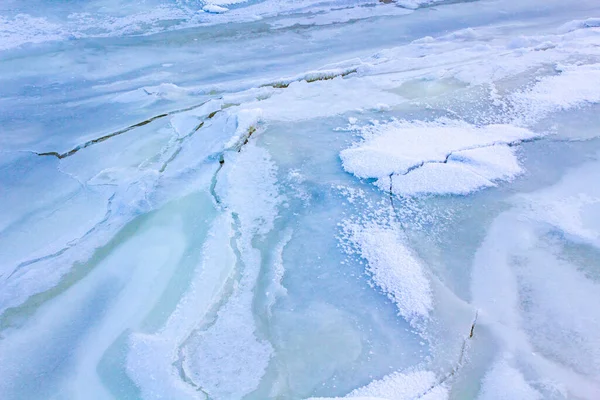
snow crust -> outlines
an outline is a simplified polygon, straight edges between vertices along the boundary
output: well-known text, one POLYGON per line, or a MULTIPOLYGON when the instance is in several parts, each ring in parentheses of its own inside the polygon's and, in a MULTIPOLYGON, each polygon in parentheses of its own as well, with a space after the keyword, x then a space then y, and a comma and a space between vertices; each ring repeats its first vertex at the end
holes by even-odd
MULTIPOLYGON (((434 373, 430 371, 415 371, 403 373, 396 372, 374 381, 363 387, 357 389, 351 392, 343 398, 347 398, 357 400, 409 400, 413 399, 436 400, 447 400, 449 396, 448 388, 438 384, 438 379, 434 373)), ((310 400, 327 400, 324 398, 311 398, 310 400)), ((343 399, 342 397, 337 398, 327 398, 331 400, 343 399)))
POLYGON ((465 194, 478 189, 495 185, 494 181, 511 179, 518 175, 521 171, 514 149, 506 145, 533 138, 536 134, 526 129, 511 125, 490 125, 478 127, 462 121, 449 120, 445 119, 431 122, 411 121, 397 121, 360 127, 358 130, 363 139, 340 153, 344 169, 360 178, 377 178, 376 185, 383 189, 392 190, 395 194, 410 195, 433 193, 465 194))
POLYGON ((491 1, 436 5, 435 9, 418 9, 435 2, 407 1, 385 4, 370 0, 103 2, 34 8, 11 1, 0 17, 0 110, 0 327, 0 387, 3 398, 83 398, 93 393, 100 398, 186 399, 299 398, 317 395, 361 399, 447 399, 466 387, 479 399, 600 398, 599 284, 600 210, 597 117, 600 89, 600 33, 595 2, 504 2, 501 10, 491 1), (469 197, 472 192, 495 186, 499 189, 469 197), (543 174, 537 163, 552 158, 543 174), (582 125, 589 134, 574 132, 582 125))
POLYGON ((409 321, 426 318, 433 306, 433 300, 429 281, 425 273, 422 263, 414 253, 407 247, 399 233, 395 230, 373 224, 365 226, 351 225, 346 227, 350 240, 356 247, 360 255, 366 259, 368 263, 367 270, 372 274, 374 283, 380 287, 397 306, 400 315, 409 321))

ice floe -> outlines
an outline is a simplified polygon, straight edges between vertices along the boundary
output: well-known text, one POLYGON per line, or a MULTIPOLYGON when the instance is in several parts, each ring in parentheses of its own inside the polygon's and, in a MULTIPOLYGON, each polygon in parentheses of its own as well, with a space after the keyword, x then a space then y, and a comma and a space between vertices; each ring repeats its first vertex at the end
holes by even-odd
POLYGON ((359 132, 363 139, 353 146, 342 151, 340 155, 345 170, 360 178, 377 178, 376 186, 400 195, 408 195, 434 193, 465 194, 483 187, 494 186, 494 181, 511 179, 521 172, 514 149, 508 146, 538 136, 529 130, 511 125, 500 125, 474 126, 462 121, 444 119, 431 122, 413 121, 394 121, 361 127, 359 132))

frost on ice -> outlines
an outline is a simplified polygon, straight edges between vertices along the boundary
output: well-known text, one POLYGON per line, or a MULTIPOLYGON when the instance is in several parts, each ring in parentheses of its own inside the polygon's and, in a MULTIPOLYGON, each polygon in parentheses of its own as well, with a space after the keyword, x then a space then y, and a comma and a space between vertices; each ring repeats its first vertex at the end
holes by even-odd
POLYGON ((0 9, 0 392, 2 399, 79 398, 240 400, 287 399, 439 400, 460 399, 600 399, 600 272, 600 131, 600 7, 596 0, 556 1, 311 0, 109 1, 28 3, 9 0, 0 9))
POLYGON ((360 178, 375 178, 377 186, 385 190, 390 188, 390 178, 393 193, 401 195, 436 193, 465 194, 483 187, 494 186, 496 181, 512 179, 521 172, 515 149, 510 146, 535 137, 536 134, 526 129, 510 125, 491 125, 479 127, 460 121, 444 119, 432 122, 410 121, 395 121, 365 126, 358 129, 362 139, 351 147, 342 151, 340 155, 345 170, 360 178))

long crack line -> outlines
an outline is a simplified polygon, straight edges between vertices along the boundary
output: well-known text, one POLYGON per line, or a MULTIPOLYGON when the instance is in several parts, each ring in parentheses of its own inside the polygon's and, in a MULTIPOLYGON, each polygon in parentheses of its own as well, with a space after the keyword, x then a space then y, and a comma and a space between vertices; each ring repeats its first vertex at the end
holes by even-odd
POLYGON ((139 127, 141 127, 159 119, 169 116, 192 110, 200 107, 215 99, 211 99, 192 106, 157 115, 127 127, 108 134, 88 141, 80 145, 75 146, 74 148, 64 153, 60 153, 56 151, 46 152, 33 152, 39 156, 52 156, 61 159, 69 157, 81 150, 96 144, 107 140, 113 137, 121 135, 139 127))
MULTIPOLYGON (((125 128, 91 140, 76 146, 72 149, 63 153, 55 151, 45 152, 33 152, 39 156, 50 156, 62 159, 69 157, 81 150, 114 137, 121 135, 139 127, 144 126, 156 120, 169 116, 192 110, 200 107, 214 99, 209 99, 207 101, 188 107, 157 115, 135 124, 129 126, 125 128)), ((270 83, 259 86, 261 87, 286 88, 292 83, 298 81, 305 81, 308 83, 333 79, 337 77, 344 77, 357 72, 357 68, 355 68, 339 73, 324 73, 321 75, 311 76, 310 74, 301 79, 277 82, 270 83)), ((207 119, 211 119, 220 110, 210 113, 207 119)), ((231 106, 237 104, 229 104, 223 106, 221 110, 231 106)))
POLYGON ((404 172, 400 173, 394 173, 390 174, 390 178, 395 175, 400 176, 404 176, 428 164, 447 164, 452 156, 457 153, 465 151, 480 149, 496 146, 502 145, 510 147, 517 147, 525 143, 529 143, 543 140, 546 138, 543 136, 538 136, 532 138, 513 141, 514 142, 495 142, 487 145, 471 146, 451 151, 445 155, 442 160, 433 160, 423 161, 408 168, 404 172))
POLYGON ((272 82, 265 84, 259 86, 262 87, 272 87, 278 89, 284 89, 289 87, 292 83, 296 82, 300 82, 304 81, 308 83, 311 83, 319 81, 325 81, 334 79, 338 77, 345 77, 351 74, 358 72, 358 68, 354 68, 341 72, 323 72, 319 73, 318 71, 312 74, 308 74, 301 78, 297 79, 290 79, 272 82))
POLYGON ((235 233, 230 239, 230 245, 236 258, 236 262, 233 271, 227 279, 220 293, 219 300, 214 303, 205 314, 203 322, 193 329, 177 348, 177 358, 172 364, 177 370, 183 382, 190 385, 206 396, 206 400, 211 400, 211 398, 206 390, 192 379, 186 371, 184 364, 186 357, 184 350, 186 346, 192 342, 196 335, 206 332, 218 322, 218 313, 229 301, 235 290, 235 282, 239 282, 244 266, 241 253, 239 249, 238 243, 242 235, 240 222, 236 213, 231 213, 233 222, 232 227, 235 233))
POLYGON ((469 341, 474 337, 474 333, 477 322, 479 310, 476 310, 474 318, 470 328, 469 334, 463 341, 457 362, 454 366, 451 371, 444 376, 437 382, 430 387, 415 399, 419 399, 428 394, 436 388, 442 385, 448 381, 456 375, 462 367, 464 362, 464 359, 469 341))
POLYGON ((33 259, 21 262, 16 267, 6 278, 5 281, 7 281, 19 271, 24 268, 37 263, 59 257, 60 256, 70 249, 76 246, 90 235, 101 226, 107 222, 112 213, 111 206, 116 195, 114 194, 109 197, 107 204, 107 210, 104 217, 81 236, 68 242, 65 247, 53 253, 33 259))

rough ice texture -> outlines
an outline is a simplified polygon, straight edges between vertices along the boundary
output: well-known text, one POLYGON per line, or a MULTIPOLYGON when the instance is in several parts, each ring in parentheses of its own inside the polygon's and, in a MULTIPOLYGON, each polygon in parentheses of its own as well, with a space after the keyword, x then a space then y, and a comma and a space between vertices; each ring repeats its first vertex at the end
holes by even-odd
MULTIPOLYGON (((380 7, 359 7, 353 12, 356 18, 367 18, 373 15, 372 8, 383 8, 381 4, 375 0, 354 0, 349 4, 348 0, 336 0, 324 2, 319 0, 270 0, 262 2, 249 2, 245 0, 212 0, 207 2, 179 0, 175 2, 149 3, 147 7, 140 6, 124 7, 119 1, 100 7, 93 4, 89 8, 90 12, 73 12, 61 16, 60 8, 44 17, 34 16, 38 11, 25 6, 13 10, 9 3, 8 11, 12 11, 13 15, 0 16, 0 51, 14 48, 25 44, 93 37, 149 34, 185 28, 225 23, 249 21, 280 15, 300 13, 339 13, 339 9, 363 5, 376 5, 380 7), (229 9, 225 6, 236 6, 229 9)), ((412 2, 424 2, 420 0, 409 0, 412 2)), ((331 24, 337 20, 333 16, 331 24)))
POLYGON ((436 385, 437 378, 433 372, 429 371, 417 371, 415 372, 403 373, 397 372, 384 377, 384 378, 372 382, 366 386, 355 390, 346 396, 347 398, 364 397, 369 397, 384 398, 392 400, 407 400, 416 398, 420 398, 436 385))
POLYGON ((230 148, 241 145, 248 138, 252 131, 256 129, 256 126, 261 119, 262 115, 262 109, 241 109, 232 117, 236 119, 236 128, 235 132, 229 141, 225 145, 226 148, 230 148))
POLYGON ((261 256, 259 251, 253 247, 252 240, 257 235, 264 235, 272 229, 277 210, 282 198, 279 194, 276 184, 276 167, 267 151, 250 142, 238 153, 236 152, 226 159, 221 178, 219 192, 224 204, 239 221, 239 237, 236 241, 236 247, 239 254, 238 267, 243 268, 239 279, 234 283, 232 293, 218 312, 216 322, 206 330, 199 333, 186 348, 185 368, 193 381, 214 399, 239 399, 256 389, 266 369, 273 351, 270 343, 257 337, 256 327, 252 308, 253 302, 253 293, 261 268, 261 256))
POLYGON ((224 7, 214 4, 207 4, 207 5, 203 7, 203 9, 205 12, 218 14, 223 13, 228 11, 228 9, 224 7))
POLYGON ((479 189, 496 185, 494 181, 510 179, 520 174, 522 170, 514 153, 515 149, 505 145, 495 145, 478 149, 459 151, 450 155, 445 163, 428 163, 417 169, 405 175, 392 175, 392 190, 395 195, 413 195, 433 193, 440 194, 467 194, 479 189))
POLYGON ((162 328, 153 335, 140 332, 133 333, 130 337, 130 349, 127 359, 127 373, 140 389, 144 399, 186 398, 205 398, 195 388, 182 380, 176 367, 179 347, 198 329, 199 321, 203 321, 224 294, 226 283, 235 269, 235 255, 229 243, 233 234, 231 215, 221 214, 215 221, 203 246, 203 258, 191 282, 190 287, 162 328))
POLYGON ((350 240, 358 250, 359 254, 368 261, 368 271, 372 274, 373 280, 396 304, 401 315, 410 322, 418 318, 426 318, 433 306, 433 300, 429 281, 425 274, 422 262, 406 245, 397 230, 370 223, 365 226, 357 225, 346 225, 350 240))
POLYGON ((483 380, 481 390, 477 400, 512 400, 516 399, 525 400, 542 400, 542 395, 528 384, 523 375, 517 370, 512 367, 504 360, 498 360, 486 374, 483 380))
POLYGON ((356 7, 333 10, 329 12, 321 14, 314 14, 307 17, 300 17, 280 19, 270 24, 276 28, 285 28, 293 26, 324 25, 347 22, 353 20, 365 19, 369 18, 387 16, 399 16, 408 14, 413 12, 393 5, 391 5, 376 7, 356 7))
POLYGON ((490 125, 477 127, 462 121, 442 119, 434 122, 406 121, 394 121, 384 124, 364 127, 360 129, 364 139, 340 153, 344 169, 360 178, 378 178, 377 186, 385 190, 390 190, 389 176, 392 176, 393 182, 391 189, 397 194, 442 193, 464 194, 483 187, 494 185, 493 180, 509 179, 519 174, 521 169, 513 149, 506 145, 534 137, 534 133, 526 129, 510 125, 490 125))
POLYGON ((516 107, 518 122, 525 123, 535 122, 553 112, 572 108, 586 104, 600 102, 600 68, 600 64, 588 64, 590 65, 559 66, 560 74, 543 78, 530 89, 516 93, 510 98, 516 107))
MULTIPOLYGON (((447 387, 438 384, 438 379, 434 373, 430 371, 416 371, 412 372, 396 372, 374 381, 363 387, 354 390, 344 397, 355 400, 447 400, 449 393, 447 387)), ((313 398, 307 400, 337 400, 343 398, 313 398)))
POLYGON ((574 20, 564 24, 559 27, 558 32, 561 33, 566 33, 581 29, 597 27, 600 27, 600 18, 589 18, 584 20, 574 20))
MULTIPOLYGON (((351 59, 335 67, 296 75, 306 64, 300 64, 281 72, 282 75, 315 82, 294 82, 285 89, 273 88, 256 88, 244 93, 223 94, 224 98, 236 98, 227 103, 252 102, 256 99, 270 99, 242 105, 240 109, 264 108, 267 121, 297 121, 331 116, 348 112, 359 113, 367 109, 382 111, 401 106, 409 99, 441 97, 466 86, 445 79, 450 77, 474 84, 497 84, 499 89, 489 95, 499 101, 497 107, 502 107, 502 94, 513 89, 501 86, 506 77, 510 84, 520 73, 537 80, 533 86, 511 97, 509 105, 514 108, 517 122, 527 126, 552 112, 598 101, 598 65, 581 65, 577 63, 595 62, 599 53, 597 19, 573 21, 563 27, 564 35, 514 36, 506 33, 510 25, 518 25, 523 21, 513 21, 499 29, 480 28, 459 30, 436 38, 428 36, 397 48, 378 52, 366 62, 360 59, 351 59), (572 65, 545 68, 540 74, 559 74, 551 77, 539 77, 538 66, 554 66, 557 62, 568 63, 572 65), (404 82, 410 80, 430 83, 412 90, 404 82), (345 78, 331 78, 356 71, 345 78), (326 78, 330 81, 313 81, 326 78)), ((575 265, 562 259, 564 255, 555 253, 560 246, 544 246, 536 230, 548 233, 545 227, 559 231, 577 244, 598 246, 598 196, 595 192, 598 166, 593 164, 590 171, 578 171, 577 184, 558 187, 560 197, 551 191, 538 194, 540 198, 531 197, 530 209, 504 215, 492 224, 489 234, 475 258, 480 280, 473 279, 479 297, 473 302, 502 326, 500 338, 514 347, 521 346, 522 354, 531 354, 536 351, 535 360, 549 358, 566 366, 555 367, 540 372, 541 377, 564 378, 562 374, 568 367, 582 373, 568 385, 576 398, 597 398, 597 386, 579 384, 590 376, 600 376, 597 332, 599 331, 596 305, 600 303, 596 278, 590 278, 575 265), (530 334, 531 346, 516 344, 511 330, 518 331, 520 335, 530 334), (512 261, 516 258, 523 262, 523 268, 516 271, 512 261), (520 291, 525 293, 527 302, 520 303, 520 291)), ((77 154, 93 154, 82 162, 76 163, 77 156, 60 161, 60 166, 49 165, 54 174, 62 175, 61 179, 43 174, 30 181, 22 180, 27 188, 25 192, 12 188, 0 197, 6 204, 0 223, 5 228, 15 216, 34 211, 29 208, 35 205, 60 222, 60 226, 51 220, 39 218, 37 213, 32 214, 32 220, 43 221, 44 227, 28 225, 28 229, 36 235, 6 237, 7 232, 3 230, 2 258, 14 257, 18 246, 28 245, 48 234, 50 242, 44 242, 47 246, 58 240, 74 246, 78 253, 91 254, 92 250, 108 241, 123 224, 112 216, 108 221, 111 227, 87 242, 63 236, 63 227, 77 226, 82 232, 67 229, 69 234, 77 234, 74 238, 87 231, 83 219, 94 224, 96 220, 103 220, 107 210, 104 194, 98 201, 100 207, 93 207, 90 198, 94 190, 116 185, 121 185, 119 194, 108 209, 118 216, 131 209, 133 214, 145 213, 149 208, 138 208, 137 203, 157 195, 157 182, 164 187, 180 187, 168 180, 178 175, 172 171, 179 164, 177 171, 201 170, 199 166, 209 156, 219 154, 237 127, 247 125, 232 117, 230 123, 220 131, 216 128, 234 109, 230 109, 210 121, 211 127, 199 133, 182 147, 178 156, 158 181, 158 166, 148 173, 143 172, 152 165, 151 161, 176 152, 167 145, 188 134, 202 116, 192 111, 165 118, 163 122, 171 121, 163 130, 169 134, 154 138, 146 132, 143 136, 158 144, 139 149, 140 157, 132 158, 132 153, 124 153, 120 159, 113 158, 118 148, 131 149, 134 144, 144 142, 136 139, 121 146, 107 147, 119 139, 111 139, 77 154), (46 183, 53 183, 58 189, 56 193, 46 191, 46 183), (102 167, 92 168, 89 164, 103 159, 102 167), (63 196, 71 193, 76 197, 63 196), (53 206, 55 201, 59 208, 53 206)), ((240 227, 238 248, 244 265, 243 274, 230 297, 224 296, 219 322, 208 329, 194 343, 196 347, 188 349, 191 361, 187 366, 193 381, 209 391, 213 398, 228 398, 242 397, 258 385, 270 354, 269 344, 258 335, 252 316, 252 292, 261 260, 251 243, 254 235, 268 232, 276 215, 275 209, 279 203, 277 191, 273 189, 274 167, 267 154, 253 148, 251 143, 237 160, 234 155, 228 159, 219 178, 218 188, 224 203, 224 214, 234 210, 239 215, 240 227), (233 164, 237 171, 227 173, 233 164), (236 367, 243 367, 244 371, 239 373, 236 367), (192 365, 195 355, 198 366, 192 365), (247 151, 257 157, 248 157, 247 151), (225 185, 229 190, 220 190, 225 185)), ((384 176, 374 176, 382 188, 389 190, 388 172, 394 173, 391 182, 394 193, 422 193, 426 192, 463 193, 493 184, 496 180, 509 178, 519 173, 520 167, 508 139, 494 139, 495 133, 483 144, 479 141, 491 128, 463 123, 439 122, 407 123, 407 129, 399 129, 405 133, 414 132, 414 148, 406 147, 413 142, 397 140, 403 146, 389 146, 389 154, 379 148, 371 149, 385 165, 367 165, 372 160, 368 155, 363 158, 366 165, 376 171, 382 166, 384 176), (404 147, 411 150, 405 154, 396 153, 404 147), (439 135, 426 136, 437 129, 439 135)), ((71 22, 65 23, 51 16, 44 18, 21 14, 14 17, 0 17, 0 50, 23 44, 99 35, 148 34, 161 30, 217 21, 231 21, 237 18, 253 19, 276 14, 282 10, 319 10, 319 14, 306 14, 301 18, 305 23, 326 24, 353 20, 361 33, 366 31, 360 25, 360 18, 407 12, 391 5, 343 10, 349 0, 330 1, 319 7, 320 0, 292 1, 278 1, 252 2, 246 11, 234 7, 222 15, 191 11, 170 7, 153 7, 150 11, 130 14, 124 9, 117 17, 111 16, 110 4, 103 14, 107 16, 75 14, 68 16, 71 22)), ((142 53, 135 57, 138 42, 148 39, 127 39, 126 57, 120 58, 110 51, 102 52, 100 58, 115 65, 108 68, 101 64, 95 68, 86 68, 100 59, 90 51, 82 60, 74 56, 83 54, 76 51, 64 58, 60 53, 51 52, 56 65, 39 52, 34 59, 44 66, 44 73, 14 69, 16 76, 7 76, 6 81, 17 86, 25 82, 29 72, 39 74, 39 88, 44 88, 44 81, 60 83, 72 75, 73 81, 65 95, 70 105, 66 107, 56 107, 57 119, 66 117, 59 109, 70 109, 73 104, 83 105, 70 95, 93 103, 95 111, 106 105, 104 100, 87 91, 88 84, 96 83, 93 89, 104 93, 119 104, 123 114, 143 110, 146 105, 156 104, 166 111, 172 107, 160 102, 185 102, 195 95, 193 91, 168 82, 185 82, 198 81, 204 87, 228 83, 204 82, 195 75, 192 68, 187 69, 186 78, 165 72, 143 76, 143 81, 127 80, 127 76, 144 75, 142 64, 127 63, 127 67, 119 65, 121 61, 145 58, 142 53), (129 86, 123 94, 112 93, 107 87, 112 84, 129 86), (88 83, 84 84, 76 78, 80 75, 77 64, 88 71, 83 75, 88 83), (95 80, 103 76, 101 85, 95 80), (73 58, 82 62, 71 64, 73 58), (125 79, 121 84, 113 79, 125 79)), ((172 372, 173 348, 181 343, 180 336, 195 328, 194 321, 201 323, 199 314, 215 302, 210 288, 217 290, 224 277, 211 270, 215 275, 202 275, 203 282, 209 285, 209 291, 202 288, 190 297, 186 297, 172 315, 162 338, 137 332, 132 339, 132 354, 127 366, 137 370, 131 375, 147 398, 170 397, 188 398, 192 390, 199 398, 204 395, 172 372)), ((368 228, 365 232, 359 232, 355 237, 362 240, 360 250, 369 263, 374 282, 382 287, 396 303, 402 315, 406 317, 427 315, 433 304, 426 275, 415 256, 405 247, 402 236, 383 227, 368 228)), ((0 303, 3 307, 19 304, 30 295, 50 288, 58 282, 57 268, 65 270, 85 256, 58 257, 55 261, 31 264, 6 280, 0 291, 0 303)), ((340 40, 341 48, 326 49, 335 57, 362 57, 365 47, 391 45, 386 35, 374 34, 375 43, 350 32, 349 40, 340 40), (356 42, 367 46, 351 47, 356 42)), ((239 80, 230 84, 247 88, 255 84, 246 78, 262 65, 256 61, 272 54, 269 50, 272 32, 262 32, 251 40, 259 41, 266 37, 265 53, 260 52, 259 57, 240 60, 248 68, 232 74, 225 68, 223 75, 239 76, 239 80)), ((55 99, 45 97, 54 90, 46 90, 39 103, 33 96, 22 99, 11 95, 3 98, 9 114, 21 107, 32 115, 43 117, 45 105, 55 99)), ((493 367, 483 386, 505 388, 491 383, 497 378, 522 383, 525 379, 525 372, 517 372, 515 366, 493 367)), ((50 343, 45 339, 61 332, 55 329, 30 329, 25 326, 22 330, 6 330, 2 332, 5 345, 10 342, 5 337, 22 338, 33 336, 42 339, 35 343, 50 343)), ((358 390, 380 395, 386 395, 386 383, 393 389, 398 381, 406 383, 403 388, 411 387, 407 374, 397 373, 358 390)), ((173 40, 174 53, 152 54, 152 61, 165 65, 191 59, 185 47, 179 48, 181 41, 173 40)), ((233 236, 224 231, 224 240, 218 242, 226 248, 215 247, 210 251, 225 257, 235 258, 229 245, 233 236)), ((327 31, 312 29, 306 32, 309 42, 335 30, 341 39, 346 37, 345 27, 339 26, 327 31)), ((53 346, 33 346, 31 342, 23 339, 23 348, 30 351, 31 356, 22 357, 26 362, 35 361, 42 365, 37 347, 51 348, 53 346)), ((88 381, 57 374, 56 382, 86 387, 88 381)), ((279 285, 282 272, 279 258, 275 258, 274 288, 284 292, 279 285)), ((373 127, 372 138, 365 132, 365 142, 385 133, 384 128, 394 127, 390 123, 373 127)), ((79 351, 96 355, 99 348, 93 340, 87 340, 94 345, 80 345, 79 351)), ((23 375, 23 381, 29 381, 33 385, 42 374, 33 368, 30 374, 23 375)), ((274 70, 269 70, 263 76, 253 78, 265 83, 275 82, 274 70)), ((444 395, 444 386, 437 386, 420 399, 444 395)), ((115 315, 113 310, 92 324, 98 326, 112 320, 115 315)), ((66 359, 76 345, 69 340, 68 349, 53 360, 66 359)), ((13 136, 23 140, 26 136, 12 131, 9 125, 9 139, 2 138, 3 143, 9 143, 13 136)), ((178 185, 197 188, 207 185, 185 180, 178 185)), ((431 24, 422 34, 437 36, 435 24, 431 24)), ((21 151, 36 148, 41 144, 30 141, 21 151)), ((64 244, 54 249, 43 248, 40 257, 60 249, 64 244)), ((148 297, 135 296, 138 302, 151 304, 152 300, 148 297)), ((55 307, 57 303, 50 297, 43 309, 55 307)), ((236 0, 216 0, 211 5, 232 3, 236 0)), ((30 62, 27 48, 18 57, 30 62)), ((67 302, 75 298, 67 292, 60 301, 67 302)), ((108 338, 100 330, 90 337, 108 338)), ((59 163, 55 158, 38 158, 49 163, 59 163)), ((160 121, 146 126, 156 132, 160 121)), ((7 368, 21 361, 19 357, 11 357, 11 364, 7 368)), ((130 279, 124 285, 139 285, 139 281, 130 279)), ((86 363, 88 370, 95 374, 94 365, 86 363)), ((451 9, 468 8, 462 5, 447 7, 451 9)), ((444 14, 445 8, 441 8, 433 14, 444 14)), ((376 3, 356 0, 353 4, 376 3)), ((145 314, 141 311, 134 314, 141 319, 145 314)), ((227 49, 227 38, 223 38, 223 48, 227 49)), ((386 399, 393 400, 400 389, 386 399)), ((403 1, 404 6, 419 1, 403 1)), ((529 25, 525 32, 531 32, 535 27, 529 25)), ((84 40, 72 47, 85 46, 84 40)), ((307 59, 319 54, 308 52, 307 59)), ((452 99, 460 102, 462 93, 452 99)), ((54 132, 49 128, 47 136, 52 137, 54 132)), ((224 265, 215 257, 211 261, 224 265)), ((119 138, 131 137, 136 131, 119 138)), ((480 1, 467 6, 477 7, 480 1)), ((314 68, 319 66, 311 64, 305 68, 314 68)), ((37 85, 23 89, 28 92, 37 85)), ((86 131, 80 134, 88 135, 94 132, 86 131)), ((12 383, 11 379, 4 379, 4 383, 12 383)), ((444 28, 447 20, 440 19, 444 28)), ((231 63, 234 68, 236 61, 233 57, 231 63)), ((510 130, 518 128, 502 125, 510 130)), ((245 40, 241 35, 234 40, 245 40)), ((54 139, 54 144, 65 145, 54 139)), ((39 256, 26 251, 28 256, 39 256)), ((231 226, 231 220, 222 223, 231 226)), ((281 61, 274 57, 273 64, 281 61)), ((514 140, 522 140, 518 134, 514 140)), ((13 354, 21 354, 17 348, 13 354)), ((521 390, 520 394, 532 393, 521 390)), ((290 63, 301 60, 293 58, 290 63)), ((544 366, 552 365, 546 360, 544 366)), ((192 53, 197 54, 197 46, 192 53)), ((527 15, 519 12, 514 15, 527 15)), ((238 133, 245 134, 242 128, 238 133)))

